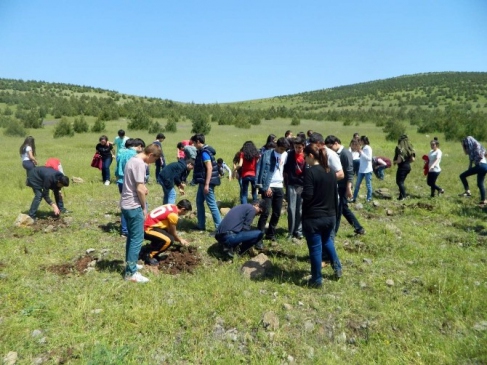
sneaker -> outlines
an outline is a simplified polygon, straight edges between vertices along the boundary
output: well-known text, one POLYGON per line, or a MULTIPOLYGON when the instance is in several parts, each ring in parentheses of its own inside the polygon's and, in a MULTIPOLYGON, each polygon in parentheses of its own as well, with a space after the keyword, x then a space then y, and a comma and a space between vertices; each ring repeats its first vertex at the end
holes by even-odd
POLYGON ((224 255, 228 258, 231 259, 233 259, 235 255, 234 248, 232 247, 224 247, 223 250, 224 255))
POLYGON ((339 269, 334 271, 335 279, 337 279, 337 280, 341 278, 342 276, 342 271, 343 270, 339 269))
POLYGON ((300 234, 295 234, 294 237, 299 240, 303 239, 304 238, 303 234, 299 233, 300 234))
POLYGON ((138 272, 137 272, 131 276, 126 276, 124 280, 129 281, 137 283, 145 283, 149 282, 149 279, 145 277, 138 272))
POLYGON ((445 191, 446 190, 442 189, 438 192, 438 195, 441 195, 445 193, 445 191))
POLYGON ((362 228, 360 229, 356 229, 355 228, 354 233, 358 235, 363 235, 365 234, 365 230, 362 228))
POLYGON ((264 246, 262 241, 260 241, 254 245, 254 248, 259 251, 260 251, 264 250, 264 246))
POLYGON ((315 282, 310 279, 306 281, 306 286, 308 286, 310 288, 317 289, 321 289, 323 287, 323 283, 321 282, 315 282))
POLYGON ((458 195, 461 197, 471 197, 471 193, 468 191, 460 194, 458 195))
POLYGON ((110 185, 110 181, 108 180, 107 179, 104 183, 105 187, 106 186, 110 185))
POLYGON ((136 266, 138 270, 142 270, 144 267, 144 265, 136 264, 136 266))
POLYGON ((63 208, 63 209, 59 211, 64 214, 69 214, 73 212, 67 209, 63 208))

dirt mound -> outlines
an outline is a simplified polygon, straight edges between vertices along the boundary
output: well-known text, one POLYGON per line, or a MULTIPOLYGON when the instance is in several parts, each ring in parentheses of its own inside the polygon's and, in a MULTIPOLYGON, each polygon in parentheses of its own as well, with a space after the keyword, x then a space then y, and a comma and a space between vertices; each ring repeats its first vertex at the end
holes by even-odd
POLYGON ((161 272, 169 274, 174 275, 185 272, 189 273, 193 273, 196 267, 198 267, 201 263, 201 258, 197 251, 197 247, 188 247, 176 246, 171 248, 167 251, 160 255, 160 260, 159 264, 158 269, 161 272))
POLYGON ((87 254, 86 256, 80 257, 74 264, 70 263, 61 264, 57 265, 52 265, 45 268, 47 271, 63 276, 75 273, 83 274, 88 271, 89 264, 95 259, 87 254))

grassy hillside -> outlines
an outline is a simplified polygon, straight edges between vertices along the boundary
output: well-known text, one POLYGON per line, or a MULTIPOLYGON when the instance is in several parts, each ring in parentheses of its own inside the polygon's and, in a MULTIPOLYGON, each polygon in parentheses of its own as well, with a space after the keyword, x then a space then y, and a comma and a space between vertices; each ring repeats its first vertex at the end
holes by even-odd
MULTIPOLYGON (((470 178, 473 197, 468 199, 456 196, 463 191, 457 176, 469 163, 458 142, 444 142, 443 134, 438 134, 444 155, 438 184, 447 191, 443 197, 430 199, 420 161, 415 162, 406 183, 411 199, 401 202, 374 197, 375 204, 365 203, 364 189, 359 199, 364 208, 352 208, 367 231, 365 236, 355 236, 351 227, 343 219, 336 243, 345 276, 339 281, 326 280, 323 290, 312 290, 301 284, 309 272, 306 242, 293 243, 286 240, 286 214, 280 217, 277 245, 266 242, 272 267, 263 279, 247 280, 240 273, 240 268, 249 257, 236 258, 233 262, 223 261, 208 232, 214 227, 209 223, 205 234, 186 230, 196 219, 183 220, 181 230, 201 259, 194 272, 171 275, 162 270, 143 268, 150 281, 146 286, 124 282, 121 277, 125 252, 124 241, 119 235, 119 194, 115 185, 103 186, 99 171, 89 166, 99 133, 76 134, 74 138, 52 138, 55 124, 29 131, 36 137, 39 163, 52 156, 60 157, 67 175, 82 177, 85 182, 64 189, 66 207, 73 212, 64 220, 54 221, 47 203, 41 203, 38 224, 33 228, 16 228, 13 224, 18 214, 28 210, 33 194, 24 184, 26 176, 17 153, 22 137, 2 137, 3 147, 0 152, 2 199, 0 211, 0 357, 5 358, 9 352, 17 352, 17 364, 315 364, 482 364, 487 362, 487 271, 486 267, 487 239, 486 211, 476 207, 479 197, 474 178, 470 178), (78 272, 75 266, 91 247, 95 264, 86 272, 78 272), (271 311, 275 316, 274 328, 264 326, 263 317, 271 311)), ((394 143, 385 140, 381 129, 371 122, 349 127, 333 122, 302 120, 300 127, 290 127, 290 118, 263 121, 245 132, 230 125, 218 125, 215 121, 208 142, 228 164, 245 140, 252 139, 260 147, 270 132, 281 136, 286 129, 301 130, 313 129, 326 135, 333 134, 346 141, 356 132, 368 135, 375 155, 393 156, 394 143)), ((188 138, 192 126, 189 120, 181 120, 176 133, 168 133, 164 146, 165 154, 171 162, 175 160, 177 142, 188 138)), ((224 179, 215 196, 227 207, 238 203, 238 182, 224 179)), ((420 134, 410 127, 408 132, 419 156, 428 152, 431 135, 420 134)), ((396 195, 395 169, 389 169, 384 181, 373 180, 373 189, 388 188, 396 195)), ((161 204, 161 186, 149 184, 149 201, 151 209, 161 204)), ((119 128, 127 128, 127 119, 107 122, 107 135, 113 138, 119 128)), ((145 131, 127 131, 129 136, 151 141, 155 136, 145 131)), ((187 197, 195 206, 195 188, 188 186, 187 197)))

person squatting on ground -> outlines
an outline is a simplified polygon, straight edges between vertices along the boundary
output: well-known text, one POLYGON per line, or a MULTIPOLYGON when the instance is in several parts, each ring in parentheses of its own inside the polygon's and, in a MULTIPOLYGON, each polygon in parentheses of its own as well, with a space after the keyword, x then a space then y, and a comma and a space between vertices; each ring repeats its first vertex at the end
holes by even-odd
POLYGON ((177 225, 179 218, 192 210, 191 203, 186 199, 182 199, 177 205, 171 204, 162 205, 152 210, 147 216, 144 223, 144 240, 150 240, 151 242, 143 258, 145 263, 149 265, 155 266, 159 264, 157 257, 159 254, 165 251, 176 241, 180 243, 184 246, 188 246, 190 244, 178 235, 177 230, 177 225))
MULTIPOLYGON (((283 176, 284 168, 287 158, 287 154, 286 150, 290 147, 286 138, 282 137, 277 140, 276 147, 265 151, 261 156, 257 165, 256 182, 260 189, 261 196, 265 201, 265 208, 258 221, 258 229, 264 232, 267 220, 270 214, 272 207, 272 213, 266 233, 264 238, 274 241, 276 240, 276 227, 280 217, 284 195, 283 190, 284 177, 283 176)), ((256 249, 262 250, 264 245, 260 242, 256 245, 256 249)))
POLYGON ((480 197, 479 205, 482 207, 487 204, 485 193, 484 179, 487 172, 487 166, 486 151, 484 147, 476 140, 471 135, 462 140, 462 146, 465 154, 469 155, 469 165, 468 169, 459 175, 465 191, 459 196, 471 197, 467 177, 477 174, 477 185, 479 189, 480 197))
POLYGON ((410 163, 414 161, 415 157, 414 149, 411 143, 410 143, 407 135, 402 135, 398 140, 398 144, 395 149, 393 163, 398 165, 396 176, 396 183, 399 189, 399 195, 398 200, 401 201, 406 198, 406 193, 405 182, 407 175, 411 172, 411 167, 410 163))
MULTIPOLYGON (((121 148, 116 158, 116 167, 115 174, 117 179, 116 183, 120 194, 122 194, 124 178, 124 170, 127 163, 130 159, 138 153, 142 152, 145 147, 145 143, 142 139, 136 138, 128 138, 123 148, 121 148)), ((120 232, 121 236, 126 237, 128 233, 126 221, 122 213, 121 218, 121 228, 120 232)))
POLYGON ((193 170, 195 162, 193 159, 179 159, 178 161, 168 164, 160 173, 159 180, 162 186, 163 194, 163 204, 175 204, 176 198, 176 193, 175 186, 177 186, 181 195, 185 195, 185 184, 187 176, 191 170, 193 170))
POLYGON ((427 184, 431 189, 431 197, 435 197, 435 192, 438 192, 438 196, 439 195, 444 193, 444 189, 436 185, 436 182, 441 171, 440 165, 442 156, 442 152, 439 148, 439 140, 435 137, 430 143, 431 149, 428 155, 428 165, 427 184))
POLYGON ((238 161, 234 168, 238 173, 241 180, 240 185, 240 204, 246 204, 248 200, 249 183, 251 186, 251 192, 253 201, 257 200, 256 173, 257 163, 260 157, 260 154, 255 145, 252 141, 246 141, 243 145, 241 150, 238 154, 238 161))
POLYGON ((216 240, 222 245, 225 253, 229 258, 233 257, 236 250, 239 245, 239 254, 243 254, 249 249, 258 243, 262 241, 264 234, 260 229, 252 229, 251 225, 255 216, 260 214, 264 211, 266 204, 264 200, 254 200, 251 205, 247 203, 235 206, 225 215, 220 224, 217 232, 215 236, 216 240))
POLYGON ((120 203, 123 215, 127 224, 126 257, 125 280, 140 283, 144 283, 150 280, 142 275, 138 272, 137 262, 144 237, 144 223, 147 213, 146 195, 148 194, 148 190, 145 184, 146 165, 153 163, 161 157, 161 149, 154 144, 150 144, 140 153, 129 160, 125 166, 123 187, 120 203))
POLYGON ((389 168, 393 165, 390 159, 386 157, 381 156, 377 156, 372 158, 372 163, 373 171, 376 177, 380 180, 384 180, 385 174, 385 169, 389 168))
POLYGON ((52 207, 53 211, 56 216, 62 213, 66 213, 67 211, 64 206, 62 196, 60 193, 61 187, 69 187, 69 178, 62 173, 50 167, 41 166, 43 167, 36 167, 30 170, 27 177, 27 186, 31 187, 34 193, 34 197, 28 215, 35 220, 37 211, 41 201, 43 199, 52 207), (55 204, 51 199, 49 195, 49 190, 52 190, 55 198, 55 204))
POLYGON ((342 277, 342 267, 336 252, 332 236, 335 227, 338 205, 338 196, 336 174, 328 165, 328 159, 326 155, 326 149, 317 149, 310 144, 304 148, 304 153, 306 162, 309 167, 305 173, 303 190, 302 194, 303 204, 302 220, 303 232, 306 238, 310 256, 311 266, 311 278, 307 284, 314 287, 321 287, 323 279, 322 276, 322 262, 323 252, 329 257, 336 279, 342 277))
POLYGON ((99 137, 99 142, 96 146, 96 152, 101 156, 102 160, 102 180, 104 181, 104 185, 110 185, 110 166, 112 162, 113 156, 112 157, 113 144, 107 140, 109 139, 105 134, 99 137))
POLYGON ((365 178, 366 182, 366 188, 367 192, 366 197, 366 201, 368 202, 372 200, 372 174, 373 170, 372 165, 372 150, 368 137, 364 136, 360 136, 360 143, 361 147, 358 152, 360 156, 360 164, 359 171, 353 195, 353 201, 355 202, 358 196, 359 191, 362 180, 365 178))
POLYGON ((215 157, 216 152, 214 148, 205 144, 205 136, 202 134, 196 134, 191 137, 191 139, 197 151, 193 173, 194 182, 198 184, 198 189, 196 198, 197 212, 197 230, 206 230, 206 220, 204 202, 206 202, 211 213, 215 227, 217 230, 221 220, 220 213, 216 201, 214 190, 215 186, 220 185, 220 181, 217 164, 214 155, 215 157))
POLYGON ((331 135, 326 137, 325 144, 332 150, 338 154, 344 173, 344 179, 338 181, 338 193, 339 197, 337 218, 335 228, 335 234, 337 234, 339 229, 342 215, 345 217, 349 224, 353 227, 356 234, 365 234, 365 231, 354 214, 349 208, 348 201, 352 196, 352 183, 354 174, 353 171, 353 158, 351 152, 341 144, 340 138, 331 135))
POLYGON ((298 239, 303 239, 301 218, 302 210, 302 201, 301 197, 304 181, 305 163, 303 151, 305 146, 305 140, 299 137, 294 139, 294 149, 289 151, 287 159, 284 168, 284 176, 286 188, 286 198, 288 205, 287 211, 288 215, 288 235, 287 239, 291 239, 294 237, 298 239))
POLYGON ((228 176, 229 180, 232 180, 232 171, 230 167, 224 162, 222 158, 218 158, 217 161, 218 171, 219 177, 224 177, 225 173, 225 169, 228 173, 228 176))
POLYGON ((29 171, 36 167, 37 163, 36 156, 35 138, 31 136, 25 138, 23 143, 20 147, 19 151, 22 161, 22 166, 26 171, 26 175, 28 175, 29 171))

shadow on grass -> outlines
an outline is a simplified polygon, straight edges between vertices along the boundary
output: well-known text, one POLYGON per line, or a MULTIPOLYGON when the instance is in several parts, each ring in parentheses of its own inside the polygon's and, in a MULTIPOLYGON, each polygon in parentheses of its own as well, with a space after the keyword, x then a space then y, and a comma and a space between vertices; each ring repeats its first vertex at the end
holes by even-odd
POLYGON ((122 260, 98 260, 96 264, 96 269, 100 271, 116 272, 121 273, 124 267, 124 261, 122 260))
POLYGON ((103 232, 108 233, 120 232, 120 224, 119 222, 115 223, 113 222, 109 222, 109 223, 97 226, 103 231, 103 232))

